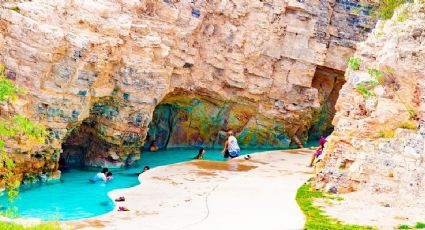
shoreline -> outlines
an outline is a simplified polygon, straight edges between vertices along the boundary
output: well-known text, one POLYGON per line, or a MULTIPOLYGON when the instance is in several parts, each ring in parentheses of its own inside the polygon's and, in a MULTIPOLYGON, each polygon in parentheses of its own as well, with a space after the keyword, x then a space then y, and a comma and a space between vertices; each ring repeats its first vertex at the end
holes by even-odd
MULTIPOLYGON (((115 208, 110 212, 94 217, 61 222, 62 224, 71 225, 76 229, 86 229, 94 227, 110 228, 114 229, 126 227, 131 229, 131 226, 144 226, 148 229, 157 228, 161 229, 190 228, 190 226, 201 225, 214 220, 214 215, 222 216, 224 210, 217 212, 208 209, 208 205, 217 206, 218 209, 222 209, 221 205, 239 200, 240 206, 245 206, 255 198, 255 194, 245 194, 248 196, 227 200, 227 192, 223 194, 222 190, 232 193, 235 188, 225 186, 241 184, 251 185, 251 188, 263 190, 254 184, 260 185, 270 177, 274 180, 281 180, 293 185, 292 194, 295 198, 296 190, 311 176, 309 169, 304 166, 309 157, 308 149, 300 149, 296 150, 278 150, 251 154, 252 160, 244 160, 242 156, 225 162, 201 160, 195 160, 156 167, 138 176, 139 184, 133 187, 113 190, 106 195, 113 200, 115 208), (125 202, 115 202, 115 198, 121 196, 127 197, 125 202), (298 178, 298 182, 294 184, 293 180, 284 180, 285 176, 298 178), (129 207, 130 211, 116 211, 119 206, 129 207), (173 221, 168 223, 168 228, 162 226, 164 220, 170 220, 171 217, 173 221), (208 199, 226 200, 224 202, 212 202, 210 205, 208 199), (288 160, 296 162, 294 167, 288 160), (197 186, 197 189, 184 189, 187 188, 197 186), (182 217, 175 219, 175 214, 182 217), (287 175, 280 175, 283 171, 287 175), (157 194, 151 193, 158 190, 157 194), (201 221, 190 221, 195 219, 201 221), (266 171, 265 175, 261 172, 266 171), (180 213, 188 213, 183 215, 180 213)), ((290 218, 295 226, 302 228, 304 224, 304 216, 293 198, 295 206, 291 206, 292 213, 298 211, 297 218, 290 218)), ((237 188, 238 193, 233 197, 237 197, 244 193, 244 189, 237 188)), ((273 188, 276 184, 271 181, 269 185, 273 188)), ((263 201, 273 199, 273 197, 266 197, 263 201)), ((244 218, 249 218, 250 213, 246 213, 244 218)), ((285 192, 288 188, 279 188, 285 192)), ((269 186, 264 183, 263 188, 269 186)), ((219 224, 214 222, 211 226, 219 224)), ((223 220, 223 216, 217 219, 223 220)))

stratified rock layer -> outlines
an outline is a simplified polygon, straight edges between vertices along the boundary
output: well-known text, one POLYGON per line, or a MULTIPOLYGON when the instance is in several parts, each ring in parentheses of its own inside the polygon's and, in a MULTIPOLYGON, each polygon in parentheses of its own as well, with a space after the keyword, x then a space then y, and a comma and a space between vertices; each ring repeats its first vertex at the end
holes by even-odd
MULTIPOLYGON (((263 1, 258 0, 168 1, 105 0, 86 1, 35 0, 18 4, 4 3, 0 11, 0 59, 8 69, 8 77, 30 92, 17 107, 18 111, 47 126, 51 131, 50 148, 61 152, 61 144, 67 139, 66 146, 84 146, 84 165, 89 166, 107 165, 119 167, 138 158, 156 107, 165 112, 162 105, 182 109, 192 107, 193 111, 177 111, 183 123, 177 124, 175 135, 168 138, 167 143, 172 146, 185 145, 214 145, 219 130, 235 128, 243 146, 287 146, 291 140, 306 140, 309 131, 316 136, 329 130, 333 104, 340 86, 346 59, 353 54, 356 41, 364 40, 367 29, 363 17, 350 14, 355 1, 305 1, 285 0, 263 1)), ((43 166, 50 172, 57 168, 57 157, 54 163, 43 166)), ((68 154, 73 155, 73 149, 68 154)))
POLYGON ((425 141, 425 52, 423 48, 425 44, 425 7, 421 4, 409 4, 399 9, 393 19, 383 22, 379 22, 370 37, 364 42, 359 44, 356 55, 361 61, 360 70, 347 70, 346 75, 347 83, 342 87, 336 107, 337 113, 334 120, 335 128, 326 147, 324 161, 318 168, 317 185, 333 192, 343 192, 359 190, 368 190, 375 193, 383 194, 383 198, 393 197, 385 202, 389 205, 413 203, 424 203, 425 177, 424 145, 425 141))

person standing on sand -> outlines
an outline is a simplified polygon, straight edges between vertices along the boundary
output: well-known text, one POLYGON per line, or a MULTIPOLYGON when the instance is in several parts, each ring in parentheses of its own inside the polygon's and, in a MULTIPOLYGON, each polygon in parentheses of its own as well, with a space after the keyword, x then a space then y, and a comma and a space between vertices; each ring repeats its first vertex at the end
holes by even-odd
POLYGON ((221 153, 224 154, 224 158, 229 158, 227 157, 233 158, 238 157, 240 152, 240 148, 237 141, 236 137, 233 136, 233 132, 232 131, 228 131, 227 134, 228 137, 224 144, 224 147, 221 153))

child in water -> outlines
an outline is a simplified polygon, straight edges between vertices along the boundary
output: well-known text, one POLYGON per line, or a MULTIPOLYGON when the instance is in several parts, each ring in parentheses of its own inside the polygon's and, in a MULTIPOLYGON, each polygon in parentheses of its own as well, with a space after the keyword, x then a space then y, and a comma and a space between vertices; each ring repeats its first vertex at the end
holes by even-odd
POLYGON ((206 152, 204 148, 200 148, 200 149, 197 156, 194 157, 194 159, 203 159, 203 157, 205 153, 206 152))
POLYGON ((106 181, 109 181, 113 179, 112 172, 108 172, 106 176, 106 181))

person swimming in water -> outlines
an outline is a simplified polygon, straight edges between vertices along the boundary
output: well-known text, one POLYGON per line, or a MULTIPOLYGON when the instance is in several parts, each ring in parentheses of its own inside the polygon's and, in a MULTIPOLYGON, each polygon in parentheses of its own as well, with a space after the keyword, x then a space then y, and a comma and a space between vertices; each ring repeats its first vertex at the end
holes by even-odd
POLYGON ((149 170, 150 170, 150 167, 149 166, 145 166, 142 172, 140 173, 138 174, 140 174, 149 170))
POLYGON ((112 172, 108 172, 106 176, 106 181, 109 181, 113 179, 112 172))
POLYGON ((204 148, 200 148, 198 153, 197 156, 194 157, 194 159, 203 159, 203 157, 205 153, 206 152, 204 148))
POLYGON ((103 168, 101 172, 97 173, 92 179, 89 179, 89 181, 94 183, 100 181, 106 181, 106 175, 108 172, 109 171, 108 168, 103 168))
POLYGON ((228 137, 224 144, 224 147, 221 153, 224 154, 224 158, 226 158, 230 157, 231 159, 239 156, 240 152, 240 148, 237 141, 236 137, 233 136, 233 132, 232 131, 228 131, 227 134, 228 137))

